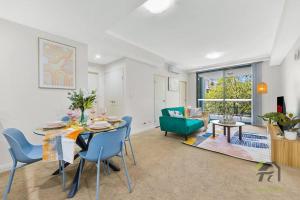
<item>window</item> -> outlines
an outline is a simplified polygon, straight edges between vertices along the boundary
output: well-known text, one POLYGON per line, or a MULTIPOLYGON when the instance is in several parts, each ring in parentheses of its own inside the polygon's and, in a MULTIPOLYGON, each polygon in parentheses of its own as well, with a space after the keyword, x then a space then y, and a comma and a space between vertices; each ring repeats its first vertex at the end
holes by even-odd
POLYGON ((210 119, 221 119, 224 114, 229 114, 234 116, 237 121, 241 121, 247 123, 251 123, 252 101, 252 69, 250 65, 239 67, 203 72, 197 72, 197 106, 202 108, 205 111, 210 113, 210 119))

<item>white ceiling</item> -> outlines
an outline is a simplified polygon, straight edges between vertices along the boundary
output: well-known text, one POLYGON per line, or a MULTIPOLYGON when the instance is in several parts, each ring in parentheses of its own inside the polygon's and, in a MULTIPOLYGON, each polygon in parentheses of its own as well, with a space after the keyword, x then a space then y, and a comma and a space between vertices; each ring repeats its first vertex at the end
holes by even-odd
POLYGON ((153 15, 148 12, 142 7, 136 10, 123 20, 110 29, 114 34, 118 35, 128 41, 157 54, 167 59, 178 63, 186 69, 189 69, 201 66, 213 65, 230 61, 269 56, 272 49, 276 31, 280 20, 284 0, 181 0, 177 0, 175 4, 171 8, 161 15, 153 15), (218 59, 212 60, 205 58, 206 54, 215 51, 220 52, 224 52, 224 56, 218 59))
MULTIPOLYGON (((270 57, 283 8, 284 0, 175 0, 175 4, 164 13, 156 15, 151 14, 141 6, 146 0, 92 0, 86 1, 78 0, 0 0, 0 17, 55 34, 89 44, 89 61, 104 64, 123 57, 129 57, 155 65, 161 64, 165 62, 176 63, 183 69, 193 69, 197 67, 209 66, 260 59, 270 57), (224 56, 214 60, 205 59, 205 55, 214 51, 224 52, 224 56), (102 54, 102 59, 94 60, 95 54, 102 54)), ((289 2, 298 0, 285 0, 289 2)))

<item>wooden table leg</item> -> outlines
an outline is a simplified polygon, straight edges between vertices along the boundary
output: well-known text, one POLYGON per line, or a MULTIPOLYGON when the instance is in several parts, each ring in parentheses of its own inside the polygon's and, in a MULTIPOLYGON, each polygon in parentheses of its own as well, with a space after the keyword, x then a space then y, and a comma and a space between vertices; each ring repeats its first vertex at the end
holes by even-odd
POLYGON ((215 124, 213 124, 213 137, 215 137, 215 124))
POLYGON ((227 142, 230 143, 230 127, 226 127, 228 128, 227 137, 227 142))
POLYGON ((224 136, 226 136, 226 127, 224 125, 224 136))
POLYGON ((239 126, 239 140, 242 140, 242 126, 239 126))

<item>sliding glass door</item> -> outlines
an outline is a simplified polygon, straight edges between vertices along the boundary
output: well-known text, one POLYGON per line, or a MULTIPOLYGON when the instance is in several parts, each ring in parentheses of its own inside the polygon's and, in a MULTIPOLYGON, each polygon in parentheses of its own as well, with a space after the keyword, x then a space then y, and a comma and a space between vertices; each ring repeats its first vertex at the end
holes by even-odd
POLYGON ((237 68, 229 68, 220 70, 208 71, 210 72, 197 73, 197 105, 205 111, 210 113, 210 119, 221 119, 224 114, 229 114, 234 116, 235 120, 242 121, 247 123, 251 123, 252 95, 252 72, 250 66, 245 66, 237 68))

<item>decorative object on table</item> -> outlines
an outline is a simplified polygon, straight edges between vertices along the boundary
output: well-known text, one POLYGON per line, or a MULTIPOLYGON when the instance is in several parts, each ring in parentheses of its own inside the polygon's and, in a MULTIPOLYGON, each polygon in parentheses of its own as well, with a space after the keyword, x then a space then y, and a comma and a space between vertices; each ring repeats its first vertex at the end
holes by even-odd
POLYGON ((178 91, 179 87, 179 80, 176 78, 172 77, 168 77, 168 90, 171 91, 178 91))
POLYGON ((39 88, 48 88, 71 89, 76 89, 76 48, 71 46, 59 43, 45 39, 39 38, 39 88))
POLYGON ((265 82, 261 82, 257 84, 257 93, 260 94, 266 94, 268 91, 268 87, 266 83, 265 82))
POLYGON ((203 149, 242 159, 250 161, 258 162, 267 163, 271 162, 270 146, 270 137, 262 133, 247 132, 243 132, 242 139, 241 141, 239 138, 238 128, 236 130, 231 138, 231 143, 228 143, 226 137, 223 133, 221 126, 216 131, 216 135, 214 139, 211 128, 210 126, 207 132, 200 132, 194 136, 190 137, 188 140, 183 142, 185 144, 202 149, 203 149))
POLYGON ((233 117, 233 116, 229 114, 225 114, 224 116, 223 114, 223 117, 219 122, 223 124, 227 124, 232 125, 236 124, 236 122, 233 117))
POLYGON ((81 112, 80 121, 79 119, 80 124, 84 125, 86 124, 85 115, 85 110, 88 109, 92 108, 96 98, 96 92, 97 91, 93 90, 90 92, 86 90, 84 91, 80 89, 77 93, 77 91, 73 91, 68 93, 68 100, 69 98, 71 102, 70 109, 73 110, 79 109, 81 112))
POLYGON ((296 126, 300 123, 300 121, 299 117, 293 117, 295 116, 291 113, 286 114, 277 112, 269 112, 271 113, 267 113, 262 116, 257 116, 261 118, 265 121, 268 121, 271 125, 272 123, 276 123, 281 126, 279 126, 281 130, 280 136, 285 136, 286 138, 287 139, 292 140, 296 140, 297 138, 297 132, 299 129, 300 128, 296 126))

